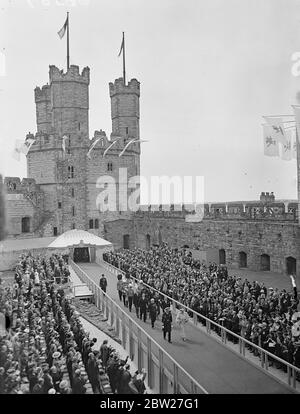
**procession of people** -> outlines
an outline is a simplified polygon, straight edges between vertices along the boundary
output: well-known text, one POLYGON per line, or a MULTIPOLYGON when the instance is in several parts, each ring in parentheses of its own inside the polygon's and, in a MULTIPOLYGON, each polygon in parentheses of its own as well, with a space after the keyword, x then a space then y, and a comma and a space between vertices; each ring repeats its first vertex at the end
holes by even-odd
MULTIPOLYGON (((207 265, 193 258, 191 253, 185 249, 170 248, 166 243, 159 246, 152 246, 149 250, 138 249, 109 252, 104 255, 104 260, 123 271, 125 275, 125 282, 121 280, 122 276, 118 282, 119 296, 125 301, 127 284, 132 284, 134 292, 137 316, 145 322, 147 318, 147 308, 153 327, 158 315, 165 310, 173 300, 177 301, 176 307, 182 308, 176 316, 175 323, 179 326, 181 339, 186 342, 186 325, 189 318, 193 316, 193 311, 198 313, 200 322, 202 315, 228 329, 234 334, 239 335, 256 345, 265 349, 282 359, 300 368, 300 314, 297 310, 299 302, 295 282, 290 292, 276 288, 267 288, 263 282, 251 282, 238 276, 229 276, 226 266, 213 264, 207 265), (157 310, 156 316, 153 303, 155 303, 157 310)), ((171 341, 171 331, 169 325, 163 327, 163 335, 171 341)), ((247 345, 250 352, 260 355, 256 347, 247 345)), ((228 339, 236 343, 237 337, 228 335, 228 339)), ((285 368, 281 364, 275 361, 275 365, 279 368, 285 368)), ((218 334, 218 329, 213 327, 218 334)), ((163 316, 164 321, 168 318, 163 316)))

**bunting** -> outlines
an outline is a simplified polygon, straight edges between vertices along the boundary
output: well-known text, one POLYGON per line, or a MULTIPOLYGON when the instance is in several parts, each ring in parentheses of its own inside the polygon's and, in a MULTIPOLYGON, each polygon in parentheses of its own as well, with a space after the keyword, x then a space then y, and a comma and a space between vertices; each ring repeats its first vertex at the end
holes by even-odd
POLYGON ((101 136, 99 137, 94 141, 89 150, 87 154, 87 156, 90 160, 91 159, 91 155, 90 155, 92 151, 100 140, 101 138, 101 136))
POLYGON ((272 136, 273 130, 271 126, 264 123, 263 128, 264 150, 264 155, 268 156, 272 156, 274 157, 279 156, 279 145, 277 140, 272 136))

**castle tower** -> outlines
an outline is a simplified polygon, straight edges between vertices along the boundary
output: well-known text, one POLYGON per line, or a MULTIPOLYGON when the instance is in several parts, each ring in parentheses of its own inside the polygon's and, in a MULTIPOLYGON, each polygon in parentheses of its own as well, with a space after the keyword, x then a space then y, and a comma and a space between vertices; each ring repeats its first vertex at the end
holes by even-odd
POLYGON ((29 178, 33 178, 41 187, 45 194, 46 215, 50 231, 46 235, 54 235, 76 227, 84 229, 86 225, 86 196, 85 191, 86 169, 86 155, 89 145, 89 68, 84 68, 81 74, 78 66, 71 65, 66 73, 54 66, 49 67, 49 83, 41 88, 37 87, 35 91, 37 130, 36 141, 29 151, 27 158, 27 174, 29 178))
POLYGON ((125 137, 140 138, 139 120, 140 118, 139 102, 140 92, 140 84, 136 79, 132 79, 127 85, 124 85, 123 78, 118 78, 114 83, 110 83, 109 86, 111 101, 111 107, 112 129, 113 134, 125 137))

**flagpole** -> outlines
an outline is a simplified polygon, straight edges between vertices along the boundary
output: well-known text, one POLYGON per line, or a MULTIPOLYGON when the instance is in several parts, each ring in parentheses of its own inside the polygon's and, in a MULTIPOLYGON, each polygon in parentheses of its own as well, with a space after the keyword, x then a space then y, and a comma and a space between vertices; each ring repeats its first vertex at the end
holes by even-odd
POLYGON ((67 68, 68 70, 70 65, 70 61, 69 44, 69 12, 67 12, 67 23, 68 21, 67 26, 67 68))
POLYGON ((126 86, 126 80, 125 65, 125 40, 124 31, 123 33, 123 78, 124 86, 126 86))

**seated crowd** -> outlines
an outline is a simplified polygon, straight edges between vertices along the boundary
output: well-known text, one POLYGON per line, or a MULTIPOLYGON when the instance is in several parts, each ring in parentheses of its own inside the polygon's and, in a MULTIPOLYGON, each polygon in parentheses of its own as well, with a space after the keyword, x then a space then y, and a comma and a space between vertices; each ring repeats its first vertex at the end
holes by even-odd
POLYGON ((63 288, 57 285, 67 280, 69 273, 67 262, 67 258, 60 255, 53 255, 49 258, 41 257, 33 257, 29 254, 21 256, 20 260, 15 269, 15 284, 6 288, 0 279, 0 313, 2 324, 0 334, 0 394, 76 394, 95 393, 100 394, 116 392, 131 393, 144 392, 143 382, 145 377, 136 372, 133 377, 129 371, 129 366, 126 361, 122 361, 116 352, 104 341, 99 350, 95 350, 96 338, 90 339, 89 333, 85 331, 78 313, 72 303, 70 298, 66 297, 63 288))
MULTIPOLYGON (((104 255, 104 260, 125 272, 126 276, 137 278, 153 288, 235 333, 256 344, 295 366, 300 367, 300 322, 294 319, 299 301, 296 288, 291 292, 271 288, 267 289, 264 283, 254 282, 234 276, 229 276, 226 267, 213 264, 208 266, 193 258, 191 253, 184 249, 170 249, 166 243, 160 246, 153 246, 148 250, 137 249, 114 252, 109 252, 104 255)), ((157 304, 161 303, 163 308, 167 306, 166 299, 150 289, 149 298, 154 297, 157 304)), ((257 348, 249 346, 251 352, 258 353, 257 348)), ((136 293, 140 295, 147 290, 141 289, 136 293)), ((231 340, 236 341, 235 337, 231 335, 231 340)), ((191 317, 193 312, 189 312, 191 317)))

